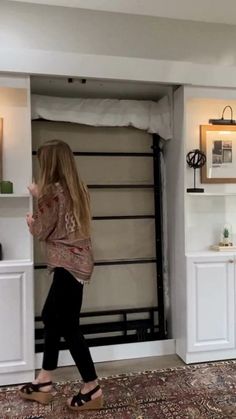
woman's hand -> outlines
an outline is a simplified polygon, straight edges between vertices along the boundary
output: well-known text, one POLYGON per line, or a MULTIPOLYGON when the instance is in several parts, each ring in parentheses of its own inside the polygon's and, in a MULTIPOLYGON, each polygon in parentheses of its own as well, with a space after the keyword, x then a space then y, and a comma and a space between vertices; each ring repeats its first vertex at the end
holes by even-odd
POLYGON ((31 213, 27 213, 26 217, 26 221, 30 231, 32 234, 32 228, 35 221, 32 214, 31 213))
POLYGON ((37 198, 38 196, 38 186, 37 184, 33 182, 32 184, 28 186, 28 189, 30 193, 32 196, 37 198))

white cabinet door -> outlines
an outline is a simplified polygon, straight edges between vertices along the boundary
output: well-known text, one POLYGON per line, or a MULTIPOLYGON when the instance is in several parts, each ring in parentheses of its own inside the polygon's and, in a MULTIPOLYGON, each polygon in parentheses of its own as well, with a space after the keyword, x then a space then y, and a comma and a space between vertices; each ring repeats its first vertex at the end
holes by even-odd
POLYGON ((18 373, 18 382, 20 381, 20 377, 19 373, 33 370, 34 366, 34 326, 33 303, 33 281, 32 264, 24 265, 9 265, 0 262, 0 385, 12 382, 6 376, 12 377, 14 373, 18 373))
POLYGON ((234 259, 228 256, 220 256, 216 258, 187 258, 187 351, 189 352, 218 350, 235 348, 235 277, 234 272, 235 268, 234 259))

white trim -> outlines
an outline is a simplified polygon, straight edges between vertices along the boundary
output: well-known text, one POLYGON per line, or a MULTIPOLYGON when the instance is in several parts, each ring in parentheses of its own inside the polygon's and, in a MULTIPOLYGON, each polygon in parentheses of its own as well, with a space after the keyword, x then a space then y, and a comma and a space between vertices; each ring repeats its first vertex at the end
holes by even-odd
POLYGON ((19 269, 22 268, 29 267, 33 266, 33 261, 29 259, 13 259, 11 260, 1 260, 0 263, 0 268, 1 270, 14 267, 15 268, 19 269))
POLYGON ((123 80, 175 84, 191 84, 196 86, 229 87, 236 87, 236 80, 235 76, 236 70, 235 66, 230 66, 210 65, 179 61, 172 61, 148 59, 99 55, 94 55, 73 53, 69 53, 54 51, 45 51, 33 49, 8 49, 0 48, 1 53, 0 72, 14 73, 66 76, 86 78, 95 78, 111 80, 123 80))
POLYGON ((0 198, 21 198, 19 199, 24 198, 30 198, 30 195, 28 194, 18 194, 11 193, 7 194, 0 194, 0 198))
POLYGON ((206 351, 202 353, 199 352, 195 353, 188 353, 183 357, 179 355, 184 362, 188 364, 194 363, 205 362, 209 362, 223 360, 231 360, 231 359, 235 360, 236 358, 236 351, 235 349, 227 350, 223 349, 225 350, 216 350, 206 351))
POLYGON ((13 385, 20 384, 28 382, 31 382, 35 377, 35 370, 32 370, 28 371, 22 371, 9 373, 1 373, 0 378, 0 384, 1 386, 8 385, 13 385))
MULTIPOLYGON (((92 357, 95 363, 102 362, 116 361, 120 360, 140 358, 156 356, 171 355, 176 354, 175 345, 175 339, 167 339, 169 340, 158 341, 144 342, 125 344, 103 346, 97 347, 93 347, 90 349, 92 357)), ((59 361, 58 365, 63 366, 74 365, 74 362, 71 357, 68 350, 60 351, 59 361)), ((35 368, 37 369, 41 368, 42 362, 42 353, 36 353, 35 356, 35 368)))
POLYGON ((2 77, 0 73, 0 85, 2 89, 2 87, 11 88, 18 88, 27 89, 28 93, 30 90, 30 85, 29 78, 24 76, 25 75, 19 75, 16 77, 17 76, 13 74, 9 74, 5 75, 2 77))
POLYGON ((41 4, 45 5, 69 7, 106 12, 121 13, 137 15, 151 16, 198 21, 234 24, 236 23, 235 14, 235 0, 224 0, 224 6, 223 8, 221 0, 214 0, 214 8, 213 5, 212 0, 197 0, 199 1, 179 0, 173 3, 173 0, 147 0, 143 1, 137 0, 68 0, 9 0, 12 1, 41 4))

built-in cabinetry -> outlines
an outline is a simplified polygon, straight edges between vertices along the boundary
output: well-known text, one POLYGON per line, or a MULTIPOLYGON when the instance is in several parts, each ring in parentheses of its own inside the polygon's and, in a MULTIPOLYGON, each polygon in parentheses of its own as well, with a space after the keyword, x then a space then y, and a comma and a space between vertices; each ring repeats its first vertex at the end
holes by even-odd
POLYGON ((32 262, 24 260, 16 260, 14 261, 5 261, 0 263, 0 292, 1 296, 0 315, 0 333, 1 337, 0 354, 0 384, 3 385, 16 383, 20 383, 26 381, 31 380, 34 373, 34 355, 33 351, 34 343, 34 337, 32 331, 34 327, 32 288, 32 262))
POLYGON ((1 300, 0 311, 0 385, 20 383, 30 380, 34 377, 34 320, 33 297, 33 272, 32 241, 25 220, 26 213, 30 211, 32 203, 27 188, 32 176, 31 161, 31 132, 30 109, 30 86, 28 77, 11 77, 1 75, 0 80, 0 116, 3 120, 3 179, 13 181, 14 194, 0 194, 0 242, 2 246, 3 260, 0 261, 0 296, 1 300))
MULTIPOLYGON (((174 103, 174 119, 175 140, 166 148, 168 212, 169 228, 168 233, 172 313, 170 320, 173 336, 176 340, 176 353, 187 363, 200 362, 236 358, 236 276, 235 272, 236 264, 236 252, 220 252, 211 250, 211 246, 219 243, 221 234, 224 224, 230 223, 232 227, 234 245, 236 241, 236 184, 200 184, 200 172, 197 170, 197 186, 204 187, 204 193, 187 193, 187 189, 193 185, 193 170, 186 165, 186 156, 189 151, 200 147, 200 125, 207 125, 210 118, 220 118, 223 107, 230 104, 236 114, 236 90, 185 87, 176 91, 174 103), (175 178, 173 184, 173 176, 175 172, 175 178)), ((236 158, 233 151, 233 160, 236 158)))
MULTIPOLYGON (((210 254, 206 252, 206 254, 186 254, 186 261, 187 270, 186 281, 186 297, 187 301, 186 310, 186 328, 187 332, 186 347, 185 353, 179 353, 187 363, 192 362, 232 358, 236 358, 236 343, 235 336, 236 332, 235 323, 236 299, 235 289, 236 279, 235 272, 236 254, 210 254)), ((177 354, 179 351, 177 339, 177 354)))

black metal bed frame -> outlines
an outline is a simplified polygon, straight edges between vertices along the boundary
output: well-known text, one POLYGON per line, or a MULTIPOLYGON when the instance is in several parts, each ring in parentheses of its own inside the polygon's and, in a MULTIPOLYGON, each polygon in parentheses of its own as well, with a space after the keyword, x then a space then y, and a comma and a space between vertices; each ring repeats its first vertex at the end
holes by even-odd
MULTIPOLYGON (((117 317, 114 321, 109 320, 101 323, 93 323, 81 324, 82 331, 86 336, 89 346, 96 346, 157 340, 166 339, 166 330, 164 310, 163 273, 162 250, 162 196, 161 179, 160 156, 161 151, 160 144, 161 139, 157 134, 153 134, 153 139, 152 152, 148 153, 122 152, 74 152, 74 156, 83 156, 134 157, 141 156, 153 158, 153 171, 154 183, 147 185, 143 184, 87 185, 91 189, 121 189, 148 188, 153 189, 154 195, 154 205, 155 211, 154 215, 110 216, 101 216, 93 217, 94 220, 143 219, 155 219, 155 241, 156 253, 155 258, 131 259, 100 261, 95 261, 95 266, 118 265, 156 263, 157 285, 157 306, 127 309, 108 310, 104 311, 85 312, 81 313, 81 319, 85 319, 110 316, 117 317), (135 320, 131 318, 135 313, 135 320), (93 337, 91 335, 103 335, 93 337), (139 314, 141 318, 136 318, 139 314)), ((35 329, 35 349, 36 353, 43 351, 43 328, 41 316, 36 316, 35 320, 38 325, 35 329)), ((46 265, 42 264, 36 264, 34 269, 46 269, 46 265)), ((67 349, 65 341, 60 341, 60 349, 67 349)), ((37 155, 34 150, 33 155, 37 155)))

